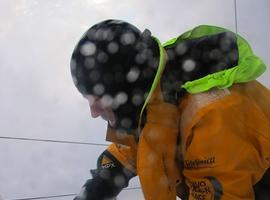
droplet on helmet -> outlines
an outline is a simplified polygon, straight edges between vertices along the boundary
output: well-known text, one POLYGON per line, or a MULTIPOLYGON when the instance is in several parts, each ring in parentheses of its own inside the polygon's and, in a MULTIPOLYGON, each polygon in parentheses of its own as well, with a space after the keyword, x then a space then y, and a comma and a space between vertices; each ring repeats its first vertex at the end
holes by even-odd
POLYGON ((120 40, 123 45, 129 45, 134 43, 135 42, 135 38, 134 34, 130 32, 125 32, 127 33, 122 34, 120 40))
POLYGON ((80 53, 84 56, 89 56, 93 55, 96 51, 96 45, 94 43, 87 41, 89 42, 84 43, 81 47, 80 49, 80 53))
POLYGON ((222 51, 226 51, 225 52, 230 50, 231 46, 231 45, 233 41, 232 39, 233 35, 232 33, 227 33, 220 41, 220 47, 222 51))
POLYGON ((209 55, 209 58, 213 60, 220 60, 222 58, 222 54, 221 50, 216 48, 217 49, 212 50, 209 55))
POLYGON ((178 55, 183 55, 187 50, 187 46, 183 43, 181 43, 177 45, 175 49, 175 50, 178 55))
POLYGON ((138 42, 136 45, 136 49, 139 51, 141 51, 146 48, 147 48, 147 45, 146 44, 142 42, 138 42))
POLYGON ((118 105, 120 105, 126 103, 128 99, 128 95, 124 92, 120 92, 116 94, 118 95, 115 96, 115 100, 118 105))
POLYGON ((99 52, 97 56, 97 60, 101 63, 106 63, 108 59, 108 55, 104 52, 99 52))
POLYGON ((95 94, 99 96, 103 94, 105 90, 105 89, 103 85, 104 84, 96 84, 93 88, 94 95, 95 94))
POLYGON ((194 70, 196 66, 195 60, 194 62, 192 59, 187 59, 187 61, 186 59, 182 65, 183 70, 186 72, 190 72, 194 70))
POLYGON ((143 101, 143 96, 138 94, 136 94, 132 96, 132 103, 136 106, 140 105, 143 101))
POLYGON ((84 64, 87 69, 90 69, 94 67, 95 65, 95 59, 92 57, 88 57, 84 60, 84 64))
POLYGON ((126 78, 128 82, 135 82, 138 78, 140 74, 140 70, 136 67, 132 67, 128 73, 127 72, 126 78))
POLYGON ((146 58, 141 54, 139 52, 135 57, 135 62, 138 64, 143 64, 144 63, 146 58))
POLYGON ((104 34, 104 29, 98 29, 95 33, 95 37, 96 39, 101 41, 106 39, 104 37, 104 36, 103 32, 104 34))
POLYGON ((110 42, 107 47, 107 51, 111 54, 113 54, 117 53, 119 49, 119 45, 115 42, 110 42))
POLYGON ((110 29, 107 29, 103 31, 103 39, 107 41, 109 41, 113 40, 114 36, 114 35, 110 29))
POLYGON ((142 55, 145 59, 149 59, 153 57, 153 51, 150 49, 145 49, 142 51, 142 55))
MULTIPOLYGON (((96 30, 95 29, 91 29, 89 30, 85 33, 88 39, 90 39, 94 38, 95 34, 96 34, 96 30)), ((85 35, 83 35, 82 37, 83 39, 85 35)))
POLYGON ((108 107, 112 105, 113 101, 113 99, 111 95, 106 94, 104 95, 103 95, 101 99, 101 103, 104 107, 108 107))

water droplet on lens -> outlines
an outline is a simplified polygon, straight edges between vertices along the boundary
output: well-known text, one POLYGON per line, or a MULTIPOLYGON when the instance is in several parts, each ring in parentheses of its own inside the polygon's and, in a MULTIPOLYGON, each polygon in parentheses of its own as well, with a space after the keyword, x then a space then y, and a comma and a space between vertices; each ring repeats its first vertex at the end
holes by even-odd
POLYGON ((151 153, 147 156, 147 159, 149 163, 153 163, 156 159, 156 158, 155 154, 151 153))
POLYGON ((110 29, 106 29, 108 30, 104 30, 103 35, 103 39, 109 41, 113 40, 114 36, 114 35, 110 29))
POLYGON ((193 60, 189 59, 187 59, 187 61, 186 59, 182 65, 183 70, 187 72, 190 72, 194 70, 196 66, 196 64, 193 60))
POLYGON ((102 170, 101 170, 99 174, 102 179, 109 179, 110 177, 110 171, 106 169, 102 170))
POLYGON ((97 57, 97 60, 101 63, 106 63, 108 59, 108 57, 106 53, 104 52, 100 52, 97 57))
POLYGON ((225 51, 229 51, 231 46, 232 40, 230 38, 226 37, 222 38, 220 42, 220 46, 221 50, 227 52, 225 51))
POLYGON ((183 55, 187 50, 187 46, 183 43, 181 43, 177 45, 175 49, 175 50, 178 55, 183 55))
POLYGON ((105 90, 104 86, 101 84, 96 84, 93 88, 93 92, 97 95, 99 96, 103 94, 105 90))
POLYGON ((84 60, 84 64, 86 68, 90 69, 94 67, 95 65, 95 61, 93 57, 88 57, 84 60))
POLYGON ((120 39, 122 44, 125 45, 133 44, 135 41, 135 37, 133 33, 129 32, 128 33, 124 33, 121 37, 120 39))
POLYGON ((96 51, 96 45, 94 43, 90 42, 87 42, 83 44, 80 49, 80 53, 85 56, 89 56, 94 54, 96 51))
POLYGON ((118 187, 123 187, 125 184, 125 178, 123 176, 119 175, 114 178, 114 182, 117 186, 118 187))
POLYGON ((159 184, 164 187, 168 187, 169 183, 168 180, 166 176, 162 176, 161 178, 160 176, 159 184))
POLYGON ((135 57, 135 62, 138 64, 143 64, 145 61, 145 57, 141 54, 137 54, 135 57))
POLYGON ((112 105, 113 101, 113 99, 110 95, 106 94, 104 96, 103 95, 101 99, 101 103, 104 107, 108 107, 112 105))
POLYGON ((219 50, 221 49, 215 49, 211 51, 209 57, 211 57, 209 58, 213 60, 217 60, 221 59, 222 55, 221 51, 219 50))
POLYGON ((140 105, 143 101, 143 99, 142 95, 136 94, 134 95, 133 95, 132 99, 132 103, 136 106, 140 105))
POLYGON ((119 105, 126 103, 128 99, 128 95, 124 92, 120 92, 116 95, 115 100, 119 105))
POLYGON ((110 42, 108 45, 107 49, 109 53, 113 54, 117 53, 119 49, 119 45, 115 42, 110 42))
POLYGON ((140 71, 137 67, 133 67, 133 69, 132 67, 128 73, 127 73, 126 77, 129 82, 134 82, 138 79, 140 72, 140 71))

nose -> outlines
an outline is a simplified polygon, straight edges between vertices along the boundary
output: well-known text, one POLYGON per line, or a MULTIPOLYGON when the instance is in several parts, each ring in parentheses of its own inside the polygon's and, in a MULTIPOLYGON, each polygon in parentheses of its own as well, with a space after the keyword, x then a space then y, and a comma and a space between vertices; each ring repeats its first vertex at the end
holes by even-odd
POLYGON ((97 118, 97 117, 101 116, 101 115, 103 111, 103 109, 100 103, 98 103, 100 102, 96 100, 92 102, 89 101, 89 104, 91 115, 93 118, 97 118))

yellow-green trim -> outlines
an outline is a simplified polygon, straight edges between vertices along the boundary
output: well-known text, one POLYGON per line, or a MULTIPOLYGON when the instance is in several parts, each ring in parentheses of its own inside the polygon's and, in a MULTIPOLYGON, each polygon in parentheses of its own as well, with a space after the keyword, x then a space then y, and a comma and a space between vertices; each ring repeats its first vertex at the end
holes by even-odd
POLYGON ((140 113, 139 125, 139 129, 141 125, 141 121, 144 110, 146 107, 146 106, 150 100, 152 96, 152 95, 156 88, 160 80, 160 78, 164 69, 165 65, 164 53, 164 49, 161 44, 158 38, 153 37, 157 43, 159 47, 159 50, 160 54, 159 63, 156 75, 155 76, 153 83, 145 101, 140 113))

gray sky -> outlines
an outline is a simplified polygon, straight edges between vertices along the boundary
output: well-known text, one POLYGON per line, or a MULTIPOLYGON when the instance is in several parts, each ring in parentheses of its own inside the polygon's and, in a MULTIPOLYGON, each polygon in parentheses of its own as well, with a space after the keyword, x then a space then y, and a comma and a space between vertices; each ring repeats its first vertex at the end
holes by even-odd
MULTIPOLYGON (((200 24, 209 24, 223 26, 235 31, 234 0, 169 0, 165 1, 147 0, 48 0, 44 1, 32 0, 0 0, 0 7, 0 136, 26 137, 48 139, 90 142, 104 143, 106 123, 100 119, 91 119, 87 102, 81 96, 73 85, 69 69, 70 56, 76 43, 84 31, 94 24, 105 19, 114 18, 128 21, 136 25, 141 29, 147 28, 151 30, 154 36, 160 38, 162 42, 179 35, 189 29, 200 24)), ((94 168, 96 164, 96 159, 105 147, 79 145, 6 140, 0 139, 0 195, 5 199, 76 193, 79 192, 81 186, 89 176, 89 169, 94 168)), ((250 42, 256 54, 263 58, 269 67, 270 61, 269 53, 270 47, 270 0, 237 0, 238 26, 238 32, 250 42)), ((143 199, 141 192, 136 190, 122 192, 119 198, 133 200, 143 199)), ((270 88, 270 74, 269 70, 259 79, 270 88)), ((138 180, 134 179, 129 186, 134 187, 139 185, 138 180)), ((72 199, 70 197, 65 197, 58 200, 72 199)))

